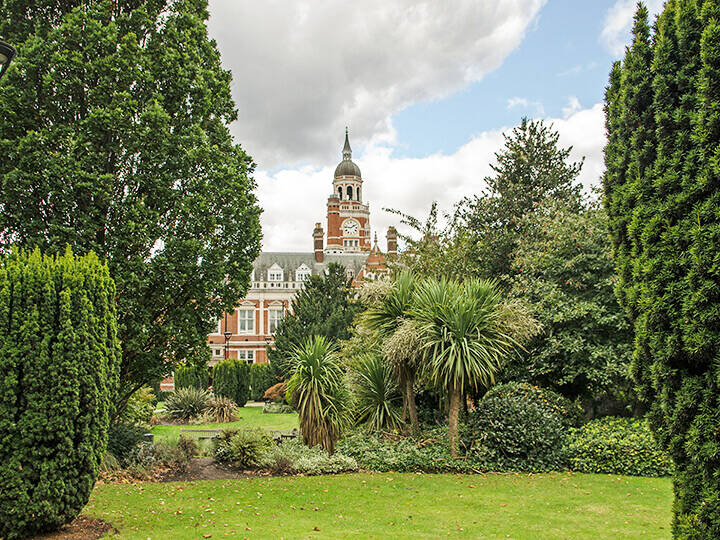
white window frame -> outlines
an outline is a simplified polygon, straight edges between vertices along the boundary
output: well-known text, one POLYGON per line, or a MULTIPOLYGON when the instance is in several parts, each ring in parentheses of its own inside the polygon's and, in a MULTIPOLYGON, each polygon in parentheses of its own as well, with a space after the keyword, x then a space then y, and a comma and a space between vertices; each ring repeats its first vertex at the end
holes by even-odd
POLYGON ((256 317, 254 305, 242 305, 236 309, 237 317, 238 334, 246 335, 255 333, 255 321, 256 317))
POLYGON ((303 282, 309 280, 311 274, 311 270, 303 263, 301 266, 296 269, 295 276, 295 281, 299 282, 303 282))
POLYGON ((267 274, 267 280, 273 282, 282 282, 284 279, 284 271, 275 263, 268 269, 267 274))
POLYGON ((238 350, 238 359, 243 360, 250 364, 254 363, 255 359, 255 351, 253 350, 246 350, 240 349, 242 350, 238 350))
POLYGON ((270 306, 268 309, 268 333, 273 335, 276 330, 279 324, 284 318, 284 309, 280 306, 270 306), (279 314, 279 317, 276 315, 279 314))

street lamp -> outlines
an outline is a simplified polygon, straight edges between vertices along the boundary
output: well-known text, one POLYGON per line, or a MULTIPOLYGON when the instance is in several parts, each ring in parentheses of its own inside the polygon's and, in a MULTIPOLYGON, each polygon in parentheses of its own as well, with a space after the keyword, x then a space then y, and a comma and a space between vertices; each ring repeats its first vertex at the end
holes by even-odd
POLYGON ((0 80, 8 68, 10 63, 16 55, 16 50, 9 44, 0 40, 0 80))
POLYGON ((226 361, 228 358, 228 350, 230 338, 233 334, 228 330, 227 321, 227 313, 225 313, 225 329, 224 334, 223 334, 225 339, 224 358, 226 361))

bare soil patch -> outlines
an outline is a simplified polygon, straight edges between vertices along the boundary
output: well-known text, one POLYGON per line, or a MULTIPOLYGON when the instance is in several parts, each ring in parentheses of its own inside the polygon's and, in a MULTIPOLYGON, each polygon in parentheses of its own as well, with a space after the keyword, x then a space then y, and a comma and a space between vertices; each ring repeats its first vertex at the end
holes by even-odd
POLYGON ((105 521, 81 515, 72 522, 53 532, 47 533, 33 537, 33 540, 95 540, 100 538, 110 531, 117 532, 117 530, 109 523, 105 521))

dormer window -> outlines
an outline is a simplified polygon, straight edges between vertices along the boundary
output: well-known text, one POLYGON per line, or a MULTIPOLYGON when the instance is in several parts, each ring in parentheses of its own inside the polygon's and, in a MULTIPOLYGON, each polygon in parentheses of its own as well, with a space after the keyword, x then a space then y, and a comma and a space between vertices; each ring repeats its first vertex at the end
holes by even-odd
POLYGON ((283 281, 283 271, 281 267, 275 263, 268 270, 268 281, 275 282, 283 281))
POLYGON ((296 269, 295 276, 295 281, 301 282, 310 279, 311 271, 309 267, 303 263, 303 264, 296 269))

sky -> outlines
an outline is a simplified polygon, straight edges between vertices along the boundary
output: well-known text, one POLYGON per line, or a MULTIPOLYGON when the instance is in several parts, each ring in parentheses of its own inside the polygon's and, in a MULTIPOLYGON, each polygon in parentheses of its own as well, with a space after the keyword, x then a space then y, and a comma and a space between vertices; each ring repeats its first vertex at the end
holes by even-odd
MULTIPOLYGON (((321 222, 326 229, 326 201, 332 190, 333 171, 341 158, 345 127, 349 129, 353 158, 362 171, 364 201, 370 205, 372 230, 378 234, 380 246, 384 251, 387 226, 398 225, 398 217, 383 210, 390 207, 423 220, 435 200, 442 211, 450 211, 459 200, 481 193, 505 134, 525 116, 552 123, 564 147, 573 146, 572 159, 586 159, 580 179, 588 190, 599 184, 605 140, 602 100, 611 64, 622 56, 629 39, 636 0, 499 0, 491 3, 474 0, 363 0, 262 0, 210 0, 209 34, 217 41, 225 68, 233 73, 232 93, 240 114, 230 128, 234 138, 255 160, 256 195, 262 208, 263 251, 311 251, 314 223, 321 222)), ((661 9, 662 0, 646 2, 653 16, 661 9)))

